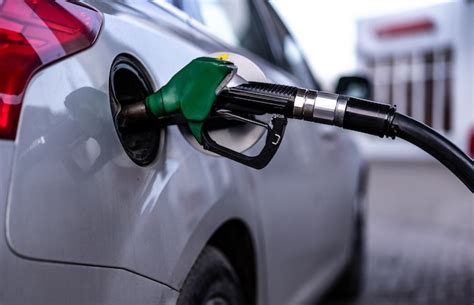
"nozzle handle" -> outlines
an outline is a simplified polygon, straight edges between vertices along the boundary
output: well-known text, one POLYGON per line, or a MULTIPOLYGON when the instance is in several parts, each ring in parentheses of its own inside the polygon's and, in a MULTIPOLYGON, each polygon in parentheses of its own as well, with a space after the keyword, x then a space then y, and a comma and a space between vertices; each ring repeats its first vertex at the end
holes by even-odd
POLYGON ((277 116, 272 119, 272 127, 268 129, 267 136, 266 135, 265 145, 260 153, 255 156, 249 156, 220 145, 211 138, 208 131, 207 124, 204 125, 202 132, 202 140, 203 148, 227 158, 256 169, 263 169, 271 160, 273 158, 281 143, 287 123, 287 119, 285 117, 277 116))
POLYGON ((238 112, 257 115, 268 114, 279 114, 291 118, 293 113, 294 102, 298 89, 297 87, 268 83, 250 82, 234 87, 228 87, 223 89, 219 94, 214 105, 215 109, 225 109, 238 112))

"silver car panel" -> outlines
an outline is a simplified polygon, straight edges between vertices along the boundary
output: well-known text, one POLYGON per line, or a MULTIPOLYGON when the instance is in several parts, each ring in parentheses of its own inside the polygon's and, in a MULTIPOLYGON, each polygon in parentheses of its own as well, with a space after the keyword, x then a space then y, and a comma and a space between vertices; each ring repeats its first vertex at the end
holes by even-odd
MULTIPOLYGON (((157 282, 120 269, 105 268, 76 265, 28 259, 11 250, 3 237, 0 246, 0 303, 13 305, 20 304, 69 304, 73 305, 86 304, 174 304, 178 295, 177 291, 157 282)), ((13 142, 0 141, 0 214, 5 216, 8 190, 15 146, 13 142)), ((1 218, 0 235, 5 236, 5 224, 1 218)))

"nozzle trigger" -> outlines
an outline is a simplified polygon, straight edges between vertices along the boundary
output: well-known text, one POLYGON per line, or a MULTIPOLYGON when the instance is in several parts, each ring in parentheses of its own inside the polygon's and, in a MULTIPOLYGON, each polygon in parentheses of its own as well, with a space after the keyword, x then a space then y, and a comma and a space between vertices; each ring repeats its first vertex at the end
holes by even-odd
POLYGON ((281 143, 287 123, 287 119, 282 116, 274 116, 271 121, 272 126, 260 121, 246 117, 242 117, 230 112, 216 112, 217 115, 229 120, 236 120, 261 126, 267 129, 267 133, 264 147, 257 156, 249 156, 220 145, 210 137, 208 130, 207 120, 205 124, 204 124, 202 132, 202 142, 203 148, 210 151, 250 167, 257 169, 263 169, 271 160, 273 158, 281 143))

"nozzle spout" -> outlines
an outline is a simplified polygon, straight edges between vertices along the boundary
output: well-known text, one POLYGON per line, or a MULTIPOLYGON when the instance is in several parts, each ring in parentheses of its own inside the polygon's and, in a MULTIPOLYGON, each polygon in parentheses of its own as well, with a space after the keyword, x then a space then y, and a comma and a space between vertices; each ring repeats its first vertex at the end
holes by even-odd
POLYGON ((150 120, 150 116, 148 112, 144 101, 140 101, 134 103, 123 106, 122 107, 116 118, 119 128, 125 128, 141 124, 150 120))

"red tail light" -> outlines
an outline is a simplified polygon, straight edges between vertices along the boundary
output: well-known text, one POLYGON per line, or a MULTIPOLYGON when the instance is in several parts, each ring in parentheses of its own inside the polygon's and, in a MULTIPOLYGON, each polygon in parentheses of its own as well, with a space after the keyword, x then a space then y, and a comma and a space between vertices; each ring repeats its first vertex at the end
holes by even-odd
POLYGON ((2 0, 0 4, 0 139, 15 139, 20 112, 22 100, 27 84, 33 74, 46 65, 89 47, 95 42, 102 23, 102 17, 100 13, 86 6, 61 0, 54 1, 50 0, 2 0))

